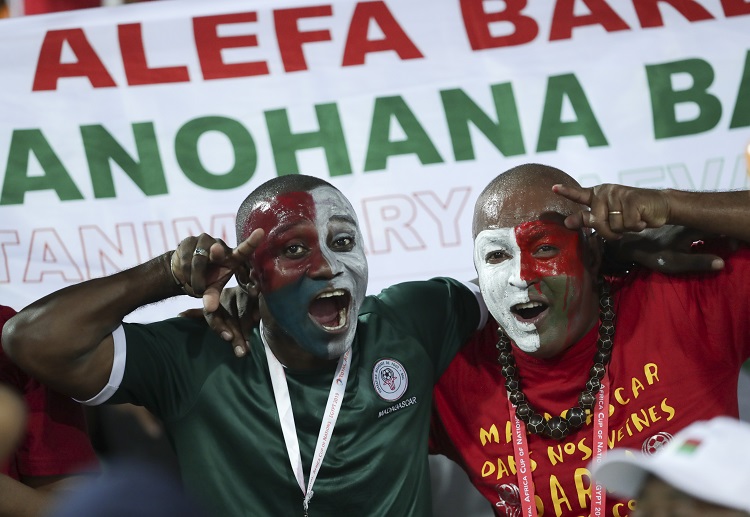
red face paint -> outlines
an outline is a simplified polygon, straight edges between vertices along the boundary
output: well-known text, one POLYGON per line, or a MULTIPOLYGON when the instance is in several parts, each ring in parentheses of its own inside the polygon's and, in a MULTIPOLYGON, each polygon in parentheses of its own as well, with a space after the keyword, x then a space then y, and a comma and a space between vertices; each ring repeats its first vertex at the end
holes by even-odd
POLYGON ((248 220, 243 231, 243 235, 248 235, 256 228, 262 228, 267 235, 254 254, 254 269, 258 275, 262 292, 271 293, 298 280, 309 271, 315 271, 328 266, 321 250, 319 229, 315 225, 315 206, 312 195, 307 192, 293 192, 280 195, 257 208, 248 220))
POLYGON ((521 224, 514 229, 517 243, 521 253, 521 278, 529 283, 545 277, 556 276, 565 276, 582 279, 584 272, 584 260, 579 232, 570 230, 561 225, 548 221, 532 221, 521 224))

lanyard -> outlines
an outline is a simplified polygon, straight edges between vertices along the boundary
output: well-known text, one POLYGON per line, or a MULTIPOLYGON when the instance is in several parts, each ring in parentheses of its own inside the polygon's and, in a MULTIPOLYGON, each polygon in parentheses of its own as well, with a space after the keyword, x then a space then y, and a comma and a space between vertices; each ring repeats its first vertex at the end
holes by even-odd
MULTIPOLYGON (((518 482, 519 493, 522 511, 522 517, 537 517, 537 512, 529 451, 525 424, 516 415, 515 406, 508 399, 508 405, 511 418, 514 453, 518 482)), ((606 439, 608 428, 609 388, 608 374, 601 382, 601 387, 597 395, 593 416, 593 463, 598 464, 602 460, 607 448, 606 439)), ((603 486, 598 483, 592 486, 591 506, 590 517, 603 517, 606 503, 606 493, 603 486)))
POLYGON ((305 488, 303 468, 289 392, 284 368, 270 349, 263 335, 263 329, 261 324, 260 333, 263 341, 274 393, 276 405, 291 466, 304 497, 303 504, 304 516, 308 515, 309 503, 314 493, 312 488, 322 464, 325 455, 335 426, 344 396, 351 364, 349 360, 351 353, 351 347, 340 357, 330 390, 314 453, 307 487, 305 488))

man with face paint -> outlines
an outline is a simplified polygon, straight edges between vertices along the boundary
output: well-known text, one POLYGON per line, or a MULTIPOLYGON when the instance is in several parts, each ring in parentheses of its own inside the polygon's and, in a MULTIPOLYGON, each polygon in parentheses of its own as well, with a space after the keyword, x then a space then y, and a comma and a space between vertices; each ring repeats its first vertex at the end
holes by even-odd
POLYGON ((601 274, 601 239, 627 239, 626 234, 673 223, 750 242, 750 195, 747 191, 706 193, 639 189, 612 184, 583 189, 570 176, 550 166, 531 164, 514 168, 498 176, 479 196, 473 217, 474 259, 482 294, 494 319, 472 338, 449 366, 435 389, 431 449, 459 463, 499 516, 628 516, 635 502, 616 499, 591 481, 588 463, 600 461, 607 448, 628 447, 652 453, 689 423, 719 415, 738 416, 737 385, 740 366, 750 355, 750 253, 744 244, 734 252, 722 250, 713 263, 714 272, 668 275, 648 270, 635 270, 622 277, 608 278, 601 274))
POLYGON ((368 269, 355 212, 342 193, 321 179, 300 175, 275 178, 255 189, 242 204, 237 215, 237 248, 233 249, 205 234, 183 240, 177 249, 127 271, 66 288, 28 306, 7 324, 2 341, 10 357, 38 378, 88 404, 128 402, 143 405, 162 420, 179 461, 183 480, 191 493, 204 501, 214 515, 431 516, 431 495, 427 450, 433 385, 463 342, 487 320, 477 289, 446 278, 396 285, 375 296, 365 296, 368 269), (243 297, 257 296, 261 321, 256 327, 250 310, 240 319, 249 339, 233 351, 203 320, 176 318, 150 324, 123 323, 125 316, 140 306, 181 294, 202 296, 206 312, 220 311, 218 295, 234 273, 243 297))

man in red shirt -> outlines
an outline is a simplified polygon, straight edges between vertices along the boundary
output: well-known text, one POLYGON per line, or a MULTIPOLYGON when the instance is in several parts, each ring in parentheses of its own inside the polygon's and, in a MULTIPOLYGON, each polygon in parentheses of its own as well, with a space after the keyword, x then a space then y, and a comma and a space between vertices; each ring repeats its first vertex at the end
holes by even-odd
POLYGON ((583 189, 566 173, 545 165, 527 164, 501 174, 479 196, 474 215, 474 259, 482 294, 493 319, 461 349, 441 378, 434 393, 432 450, 458 462, 499 516, 593 516, 622 517, 631 514, 635 502, 610 497, 591 480, 588 464, 599 460, 607 449, 624 446, 652 453, 691 422, 721 415, 738 416, 737 386, 739 370, 750 353, 750 251, 746 246, 715 260, 713 272, 669 275, 641 269, 615 280, 601 275, 600 240, 589 230, 606 239, 619 239, 622 233, 675 224, 750 242, 750 200, 748 192, 686 192, 607 185, 583 189))
MULTIPOLYGON (((53 492, 70 484, 71 478, 84 472, 96 470, 96 457, 88 437, 83 409, 71 399, 55 392, 25 374, 6 357, 0 346, 0 384, 11 387, 23 397, 27 412, 27 425, 19 446, 11 454, 9 458, 0 458, 0 517, 21 517, 42 515, 52 502, 53 492)), ((9 307, 0 305, 0 329, 16 312, 9 307)))

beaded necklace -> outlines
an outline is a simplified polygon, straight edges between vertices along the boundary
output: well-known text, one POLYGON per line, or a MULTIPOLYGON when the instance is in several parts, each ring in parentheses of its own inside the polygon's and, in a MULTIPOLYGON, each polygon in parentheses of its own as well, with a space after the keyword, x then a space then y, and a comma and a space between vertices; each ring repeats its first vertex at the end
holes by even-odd
POLYGON ((592 411, 606 371, 606 366, 610 362, 615 329, 614 320, 614 306, 608 283, 603 282, 600 293, 600 326, 594 363, 589 372, 589 378, 578 400, 578 405, 569 409, 565 416, 555 416, 547 420, 530 405, 521 389, 517 366, 512 351, 510 340, 502 328, 498 328, 499 338, 496 346, 499 351, 498 361, 501 366, 509 399, 516 408, 516 416, 525 423, 529 432, 560 440, 585 425, 587 414, 592 411))

